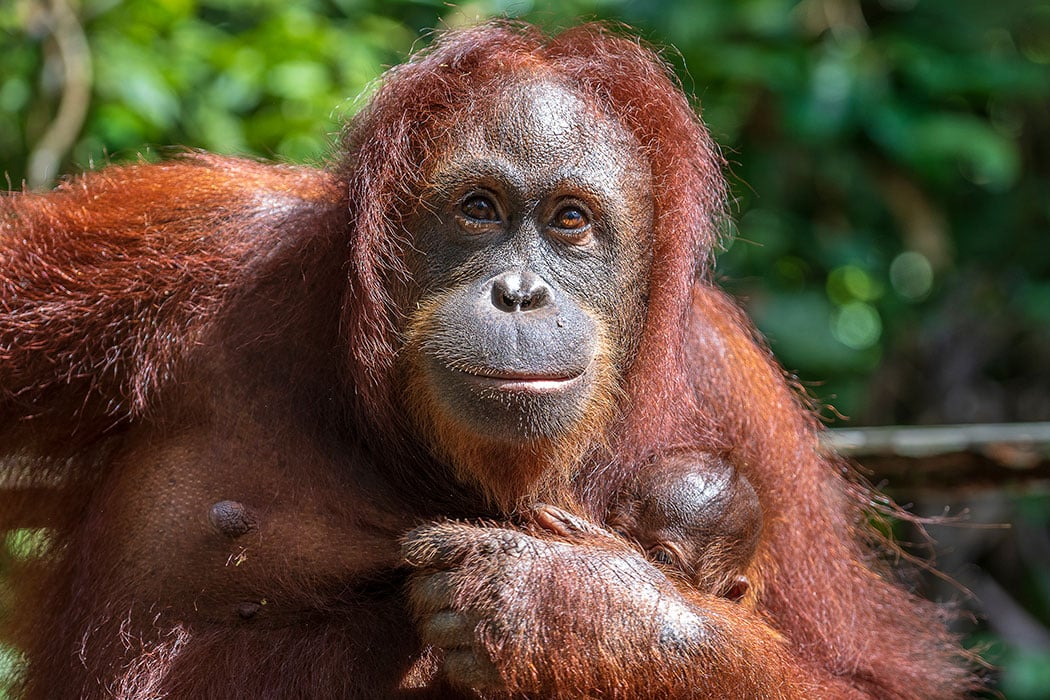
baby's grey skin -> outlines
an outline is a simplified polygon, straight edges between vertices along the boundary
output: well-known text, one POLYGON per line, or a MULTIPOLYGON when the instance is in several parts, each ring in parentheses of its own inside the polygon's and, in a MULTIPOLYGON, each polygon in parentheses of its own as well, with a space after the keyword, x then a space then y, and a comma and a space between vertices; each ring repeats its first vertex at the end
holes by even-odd
POLYGON ((762 514, 758 496, 749 481, 729 462, 715 454, 699 452, 667 455, 646 464, 634 474, 614 500, 604 529, 570 514, 562 509, 545 504, 534 507, 531 519, 538 527, 565 537, 612 536, 609 531, 636 544, 652 562, 679 574, 695 589, 739 601, 751 587, 745 573, 756 551, 762 524, 762 514))

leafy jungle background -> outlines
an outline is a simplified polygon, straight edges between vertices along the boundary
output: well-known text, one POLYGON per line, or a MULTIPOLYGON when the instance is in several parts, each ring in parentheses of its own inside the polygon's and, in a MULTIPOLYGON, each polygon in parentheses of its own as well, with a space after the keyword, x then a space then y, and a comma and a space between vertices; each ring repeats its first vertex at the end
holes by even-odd
MULTIPOLYGON (((722 283, 740 297, 786 367, 819 399, 832 426, 1050 421, 1050 0, 665 0, 564 0, 558 3, 488 0, 455 4, 434 0, 0 0, 0 167, 8 189, 47 186, 65 174, 131 159, 163 157, 175 145, 319 164, 328 157, 339 122, 358 107, 379 73, 429 41, 432 29, 505 14, 556 28, 586 18, 628 23, 643 39, 662 47, 726 154, 733 191, 733 237, 718 260, 722 283)), ((939 565, 960 583, 948 587, 918 580, 928 595, 955 600, 975 617, 960 628, 972 644, 985 645, 996 687, 1010 700, 1050 698, 1050 491, 1041 482, 912 491, 881 484, 920 513, 961 515, 960 525, 933 528, 939 565)), ((0 562, 32 552, 31 531, 2 542, 0 562)), ((0 666, 17 663, 17 650, 2 649, 0 666)))

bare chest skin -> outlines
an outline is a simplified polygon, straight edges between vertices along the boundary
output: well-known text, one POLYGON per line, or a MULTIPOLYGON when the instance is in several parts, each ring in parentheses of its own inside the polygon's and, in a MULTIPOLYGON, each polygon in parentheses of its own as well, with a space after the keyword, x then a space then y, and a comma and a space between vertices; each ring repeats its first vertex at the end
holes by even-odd
POLYGON ((322 606, 351 605, 360 594, 382 593, 385 580, 390 596, 397 593, 398 537, 417 521, 397 508, 384 509, 382 487, 372 483, 371 499, 364 496, 370 486, 354 481, 371 466, 364 457, 348 455, 337 461, 316 446, 298 440, 291 450, 262 425, 241 423, 236 428, 205 423, 164 438, 138 430, 125 440, 103 500, 95 506, 108 515, 105 525, 117 546, 105 554, 113 560, 98 563, 124 571, 129 588, 143 596, 164 599, 190 621, 254 620, 255 624, 288 620, 322 606))

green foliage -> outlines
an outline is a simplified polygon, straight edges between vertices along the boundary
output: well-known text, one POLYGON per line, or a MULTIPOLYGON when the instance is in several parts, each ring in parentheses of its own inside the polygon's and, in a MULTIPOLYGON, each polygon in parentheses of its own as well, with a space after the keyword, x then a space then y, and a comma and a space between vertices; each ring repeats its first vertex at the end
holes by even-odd
MULTIPOLYGON (((91 106, 82 134, 73 148, 68 167, 73 170, 134 156, 142 148, 180 144, 226 153, 252 153, 292 160, 315 160, 329 149, 330 136, 338 127, 340 111, 349 108, 351 98, 363 92, 383 66, 398 62, 409 50, 418 32, 405 22, 422 3, 233 1, 227 0, 86 0, 80 12, 94 67, 91 106)), ((0 141, 2 160, 10 177, 17 181, 25 175, 26 152, 40 135, 57 104, 55 67, 48 63, 49 42, 28 42, 17 30, 38 31, 40 8, 24 2, 17 14, 4 20, 0 50, 18 63, 0 89, 1 131, 21 135, 0 141), (32 95, 28 86, 40 85, 32 95)))
POLYGON ((1050 401, 1006 396, 1020 379, 1050 396, 1050 360, 1041 352, 1050 347, 1050 331, 1027 320, 1045 306, 1046 280, 1050 278, 1049 205, 1050 6, 1046 1, 993 3, 903 0, 878 2, 749 0, 745 2, 624 7, 625 17, 676 48, 716 138, 726 147, 736 193, 736 239, 718 263, 729 287, 743 297, 780 358, 826 399, 847 415, 874 423, 985 420, 1045 420, 1050 418, 1050 401), (939 369, 950 361, 973 368, 971 376, 955 376, 968 403, 948 401, 939 369), (965 336, 965 328, 978 323, 1004 340, 992 348, 981 337, 961 338, 944 351, 936 334, 965 336), (987 309, 968 291, 980 283, 1001 296, 987 309), (1033 349, 1010 348, 1019 339, 1033 349))
POLYGON ((997 663, 1001 664, 1004 670, 1001 686, 1003 697, 1013 700, 1045 700, 1050 683, 1050 652, 1027 650, 1022 648, 1010 647, 1001 654, 997 663))
POLYGON ((50 543, 51 533, 45 528, 19 528, 6 533, 4 540, 0 545, 12 560, 24 561, 45 555, 50 543))

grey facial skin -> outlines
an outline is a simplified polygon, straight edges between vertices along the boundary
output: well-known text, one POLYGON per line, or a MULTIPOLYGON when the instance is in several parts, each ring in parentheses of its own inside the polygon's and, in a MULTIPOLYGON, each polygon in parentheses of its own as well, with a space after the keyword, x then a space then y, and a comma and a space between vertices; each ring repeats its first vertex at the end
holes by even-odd
POLYGON ((634 346, 622 340, 637 337, 644 320, 652 234, 649 175, 630 135, 565 85, 545 80, 530 80, 503 87, 478 108, 478 118, 461 120, 451 131, 446 155, 433 166, 419 221, 412 226, 425 288, 418 303, 426 320, 426 331, 416 334, 421 362, 437 401, 444 409, 481 433, 513 440, 559 436, 583 418, 599 385, 624 371, 634 346))

